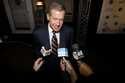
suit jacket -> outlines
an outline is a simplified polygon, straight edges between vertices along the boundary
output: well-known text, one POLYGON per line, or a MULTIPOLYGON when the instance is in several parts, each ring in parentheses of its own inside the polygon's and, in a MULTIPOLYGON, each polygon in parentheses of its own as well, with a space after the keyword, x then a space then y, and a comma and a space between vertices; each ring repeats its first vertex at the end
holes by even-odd
MULTIPOLYGON (((36 28, 33 32, 33 36, 35 43, 34 47, 35 46, 36 53, 37 55, 41 55, 40 51, 41 47, 42 46, 43 46, 47 49, 50 49, 49 34, 48 29, 48 25, 46 24, 47 25, 43 25, 39 28, 36 28)), ((71 48, 71 47, 73 39, 73 32, 72 28, 70 28, 67 26, 62 26, 61 30, 60 31, 60 43, 59 47, 62 48, 62 47, 67 48, 68 48, 70 54, 71 48)))
MULTIPOLYGON (((51 55, 49 56, 48 56, 44 58, 45 60, 44 64, 43 65, 40 70, 42 73, 42 75, 44 75, 43 77, 45 78, 44 81, 47 77, 47 81, 48 80, 52 82, 52 80, 59 79, 61 79, 58 77, 62 75, 61 74, 59 64, 60 60, 57 56, 53 56, 51 55)), ((42 25, 41 27, 37 28, 33 31, 33 36, 35 44, 34 43, 36 54, 38 57, 42 57, 42 54, 40 52, 41 47, 44 46, 46 50, 47 49, 50 49, 50 42, 49 38, 48 25, 46 24, 42 25)), ((60 31, 60 43, 59 47, 62 48, 68 48, 69 57, 71 54, 71 47, 73 39, 73 32, 72 28, 71 28, 67 26, 63 25, 60 31)), ((55 82, 54 80, 53 82, 55 82)))

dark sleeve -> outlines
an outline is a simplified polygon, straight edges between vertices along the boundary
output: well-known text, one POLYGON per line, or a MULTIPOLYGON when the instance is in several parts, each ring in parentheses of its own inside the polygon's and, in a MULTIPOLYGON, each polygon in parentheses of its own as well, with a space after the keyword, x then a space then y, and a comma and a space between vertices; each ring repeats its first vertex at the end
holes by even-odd
POLYGON ((41 44, 38 37, 38 35, 35 31, 32 33, 33 39, 33 46, 35 58, 41 57, 43 55, 40 53, 41 45, 41 44))

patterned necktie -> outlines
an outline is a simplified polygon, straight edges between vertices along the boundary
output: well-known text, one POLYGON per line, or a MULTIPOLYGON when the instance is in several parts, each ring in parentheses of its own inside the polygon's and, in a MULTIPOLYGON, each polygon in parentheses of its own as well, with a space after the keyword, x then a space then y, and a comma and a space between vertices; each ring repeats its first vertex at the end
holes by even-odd
POLYGON ((53 32, 52 43, 52 54, 57 55, 57 51, 58 47, 57 39, 55 33, 56 32, 53 32))

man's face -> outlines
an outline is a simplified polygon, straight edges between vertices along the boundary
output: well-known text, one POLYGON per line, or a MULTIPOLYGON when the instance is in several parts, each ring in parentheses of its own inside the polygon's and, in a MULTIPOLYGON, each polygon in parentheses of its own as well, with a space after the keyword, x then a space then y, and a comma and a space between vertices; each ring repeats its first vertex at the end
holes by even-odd
POLYGON ((61 28, 63 23, 65 12, 66 11, 62 11, 54 10, 55 9, 51 10, 50 14, 47 14, 47 18, 49 22, 49 24, 54 31, 58 32, 61 28))

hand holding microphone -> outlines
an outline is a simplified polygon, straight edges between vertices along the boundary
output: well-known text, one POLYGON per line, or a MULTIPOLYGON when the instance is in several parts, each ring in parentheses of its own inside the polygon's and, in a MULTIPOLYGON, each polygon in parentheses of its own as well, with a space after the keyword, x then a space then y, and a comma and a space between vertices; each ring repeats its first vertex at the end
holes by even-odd
POLYGON ((66 70, 70 76, 71 82, 71 83, 75 83, 77 79, 77 75, 72 65, 69 60, 66 60, 64 56, 61 60, 60 65, 61 65, 61 69, 65 72, 66 70))
POLYGON ((33 69, 36 71, 38 71, 44 62, 45 61, 41 58, 38 58, 35 62, 33 66, 33 69))
POLYGON ((62 58, 64 65, 65 63, 65 70, 69 72, 70 74, 73 69, 72 64, 71 65, 70 61, 66 60, 64 56, 63 59, 62 58))
POLYGON ((67 56, 68 58, 68 49, 66 48, 59 48, 58 51, 58 57, 61 57, 60 65, 61 69, 64 73, 64 80, 67 80, 68 76, 66 73, 67 71, 70 76, 71 82, 71 83, 75 83, 75 82, 77 79, 77 75, 72 65, 69 60, 66 59, 67 56))
MULTIPOLYGON (((33 69, 36 71, 38 71, 44 62, 43 58, 41 57, 39 58, 34 62, 33 69)), ((51 49, 47 50, 46 50, 44 46, 42 46, 40 51, 44 57, 50 55, 51 49)))
POLYGON ((93 74, 94 73, 90 66, 84 62, 80 60, 85 57, 85 56, 82 51, 83 50, 79 50, 79 45, 77 44, 73 44, 72 46, 73 52, 73 56, 76 61, 77 59, 77 62, 79 66, 79 70, 80 74, 87 77, 93 74))

